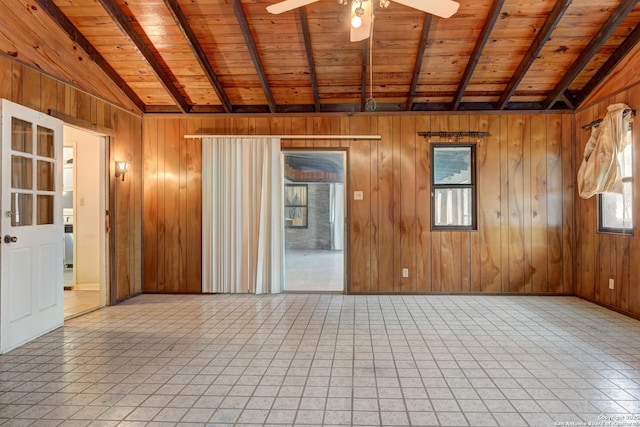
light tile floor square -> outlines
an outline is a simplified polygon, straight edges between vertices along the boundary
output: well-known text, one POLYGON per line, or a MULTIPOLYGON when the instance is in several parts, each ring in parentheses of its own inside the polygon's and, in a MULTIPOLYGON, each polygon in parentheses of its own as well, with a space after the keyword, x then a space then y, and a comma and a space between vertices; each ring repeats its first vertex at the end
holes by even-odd
POLYGON ((276 295, 146 295, 66 321, 65 326, 0 357, 0 426, 24 426, 287 425, 371 425, 538 426, 613 421, 640 427, 640 322, 573 297, 483 296, 351 296, 323 294, 284 294, 276 295))

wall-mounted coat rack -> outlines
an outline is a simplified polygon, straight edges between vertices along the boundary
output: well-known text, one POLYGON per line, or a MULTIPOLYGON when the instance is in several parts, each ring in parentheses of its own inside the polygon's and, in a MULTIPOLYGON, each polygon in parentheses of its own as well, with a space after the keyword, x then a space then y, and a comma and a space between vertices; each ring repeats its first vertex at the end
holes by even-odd
MULTIPOLYGON (((590 123, 582 126, 581 128, 587 130, 585 129, 590 129, 599 125, 603 120, 602 118, 593 121, 590 123)), ((625 109, 623 113, 623 114, 627 114, 630 113, 632 118, 633 117, 634 117, 636 113, 636 109, 625 109)))

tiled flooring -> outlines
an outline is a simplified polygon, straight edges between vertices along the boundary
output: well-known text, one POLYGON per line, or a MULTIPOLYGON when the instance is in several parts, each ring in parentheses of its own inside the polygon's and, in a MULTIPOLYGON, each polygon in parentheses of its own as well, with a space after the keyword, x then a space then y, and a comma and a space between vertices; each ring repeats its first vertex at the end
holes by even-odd
POLYGON ((344 288, 344 251, 322 250, 287 249, 285 253, 285 291, 306 292, 343 292, 344 288))
POLYGON ((259 425, 455 425, 549 426, 582 422, 594 425, 640 426, 640 322, 571 297, 419 296, 361 296, 289 294, 283 295, 144 295, 66 322, 65 326, 0 358, 0 425, 77 426, 148 426, 259 425))
POLYGON ((97 308, 100 307, 100 290, 73 290, 65 290, 63 295, 64 299, 64 318, 67 319, 97 308))

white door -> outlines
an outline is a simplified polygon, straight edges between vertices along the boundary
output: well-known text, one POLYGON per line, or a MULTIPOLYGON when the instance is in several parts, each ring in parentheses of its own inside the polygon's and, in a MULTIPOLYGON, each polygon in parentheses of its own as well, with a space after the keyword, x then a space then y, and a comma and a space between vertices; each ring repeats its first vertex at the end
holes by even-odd
POLYGON ((62 184, 62 137, 63 123, 59 120, 2 99, 1 104, 1 133, 2 159, 1 168, 2 182, 0 210, 0 353, 5 353, 47 332, 63 325, 63 233, 61 200, 62 184))

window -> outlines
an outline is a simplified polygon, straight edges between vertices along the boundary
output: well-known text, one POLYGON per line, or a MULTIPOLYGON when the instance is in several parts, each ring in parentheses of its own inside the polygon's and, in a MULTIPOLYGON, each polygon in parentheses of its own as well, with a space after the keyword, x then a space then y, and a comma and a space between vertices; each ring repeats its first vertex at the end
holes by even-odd
POLYGON ((285 228, 308 228, 308 211, 307 184, 286 184, 285 187, 284 203, 285 217, 285 228))
POLYGON ((448 144, 443 145, 433 144, 432 150, 432 230, 448 230, 452 229, 465 230, 476 230, 476 220, 475 145, 448 144))
POLYGON ((626 133, 627 142, 627 146, 618 156, 618 160, 620 164, 620 170, 622 178, 622 193, 604 193, 598 195, 598 231, 608 233, 633 234, 633 190, 632 186, 633 166, 632 130, 630 129, 626 133))

